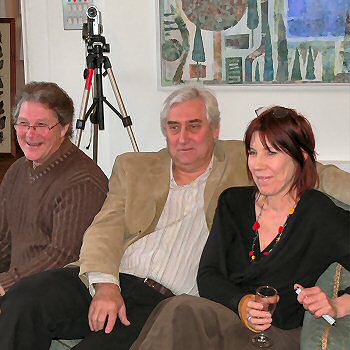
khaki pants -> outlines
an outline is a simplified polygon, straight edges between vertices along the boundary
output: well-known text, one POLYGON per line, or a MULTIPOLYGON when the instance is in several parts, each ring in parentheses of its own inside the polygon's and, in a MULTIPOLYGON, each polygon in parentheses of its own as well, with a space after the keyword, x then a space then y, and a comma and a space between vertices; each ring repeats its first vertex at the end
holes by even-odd
MULTIPOLYGON (((182 295, 167 299, 160 303, 153 311, 142 330, 138 338, 131 348, 131 350, 186 350, 258 350, 251 343, 251 337, 257 334, 252 332, 243 325, 237 315, 226 307, 222 305, 206 299, 192 296, 182 295)), ((273 326, 267 331, 267 335, 273 340, 274 345, 269 349, 288 350, 298 350, 300 347, 300 334, 301 328, 290 330, 282 330, 273 326)))

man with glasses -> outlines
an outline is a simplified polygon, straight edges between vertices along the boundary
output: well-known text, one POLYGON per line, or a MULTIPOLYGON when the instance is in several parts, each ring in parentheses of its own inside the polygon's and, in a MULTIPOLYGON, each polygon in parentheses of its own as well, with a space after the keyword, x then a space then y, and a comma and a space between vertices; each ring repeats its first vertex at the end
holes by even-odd
POLYGON ((61 267, 77 259, 82 241, 83 234, 104 202, 107 191, 107 178, 99 167, 70 141, 74 109, 72 100, 57 84, 44 82, 33 82, 26 85, 18 99, 13 116, 18 142, 25 156, 16 161, 7 172, 0 187, 0 294, 4 294, 11 286, 24 277, 46 270, 61 267))

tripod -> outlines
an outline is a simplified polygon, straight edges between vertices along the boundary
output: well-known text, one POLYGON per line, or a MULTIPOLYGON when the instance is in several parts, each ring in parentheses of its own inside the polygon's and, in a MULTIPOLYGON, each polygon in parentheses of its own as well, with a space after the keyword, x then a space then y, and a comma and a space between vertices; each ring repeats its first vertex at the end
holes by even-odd
POLYGON ((75 143, 79 148, 81 140, 82 131, 85 127, 85 123, 89 116, 91 121, 94 125, 93 144, 93 159, 97 164, 98 144, 98 130, 104 130, 104 103, 120 118, 124 126, 127 130, 134 151, 138 152, 139 150, 131 127, 132 123, 130 116, 128 116, 114 76, 109 58, 103 55, 104 52, 109 52, 109 45, 105 43, 105 38, 101 35, 93 35, 87 37, 87 49, 88 53, 86 59, 87 67, 84 71, 85 86, 82 99, 79 117, 76 123, 76 127, 78 130, 75 143), (108 75, 110 83, 118 104, 120 112, 109 102, 103 94, 103 88, 102 79, 104 75, 108 75), (93 102, 87 111, 88 100, 93 82, 94 72, 95 74, 95 86, 93 102), (106 70, 102 74, 102 66, 106 70))

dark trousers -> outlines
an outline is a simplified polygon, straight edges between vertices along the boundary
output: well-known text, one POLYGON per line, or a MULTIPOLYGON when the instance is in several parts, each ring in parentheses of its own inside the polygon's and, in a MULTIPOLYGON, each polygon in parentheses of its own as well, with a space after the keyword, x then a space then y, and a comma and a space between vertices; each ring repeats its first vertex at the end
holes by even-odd
POLYGON ((48 350, 52 339, 69 339, 84 338, 84 340, 73 348, 77 350, 103 349, 124 350, 129 349, 137 337, 149 315, 157 304, 166 297, 141 282, 132 275, 120 274, 120 282, 130 326, 124 326, 118 320, 111 334, 105 334, 104 331, 94 332, 90 331, 87 318, 91 297, 88 290, 78 276, 79 268, 72 267, 44 272, 24 279, 12 287, 0 301, 0 350, 48 350))

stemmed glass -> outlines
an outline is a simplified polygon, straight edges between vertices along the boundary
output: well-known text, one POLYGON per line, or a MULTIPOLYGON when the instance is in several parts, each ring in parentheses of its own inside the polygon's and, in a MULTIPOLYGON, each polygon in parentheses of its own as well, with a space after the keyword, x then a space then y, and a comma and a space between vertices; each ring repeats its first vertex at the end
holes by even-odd
MULTIPOLYGON (((255 301, 263 304, 263 311, 269 311, 272 315, 275 310, 278 298, 278 294, 276 289, 270 286, 259 286, 256 291, 255 301)), ((252 342, 256 347, 263 348, 267 348, 272 346, 272 340, 262 331, 252 338, 252 342)))

